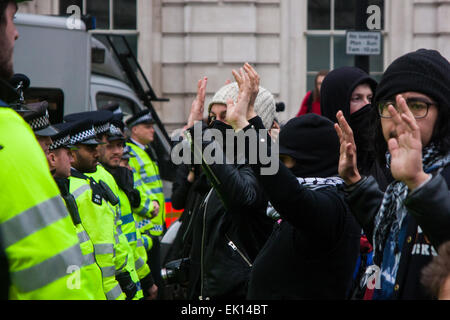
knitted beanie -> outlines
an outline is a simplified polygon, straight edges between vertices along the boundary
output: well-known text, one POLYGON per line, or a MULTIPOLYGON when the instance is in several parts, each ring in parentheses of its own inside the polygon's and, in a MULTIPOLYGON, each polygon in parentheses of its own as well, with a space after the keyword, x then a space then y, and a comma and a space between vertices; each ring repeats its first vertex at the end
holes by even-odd
MULTIPOLYGON (((269 91, 264 88, 260 87, 258 95, 255 102, 255 111, 257 115, 261 118, 264 125, 266 129, 270 129, 272 126, 275 118, 276 112, 276 105, 275 100, 273 96, 269 91)), ((222 104, 227 105, 227 100, 232 99, 236 103, 238 98, 239 90, 238 84, 234 82, 223 87, 216 93, 210 103, 209 102, 208 112, 211 112, 211 109, 214 104, 222 104)))
POLYGON ((377 107, 379 103, 391 98, 398 94, 405 92, 417 92, 428 95, 433 99, 442 107, 450 108, 450 64, 448 60, 441 55, 438 51, 432 50, 421 49, 417 51, 409 53, 399 58, 393 62, 385 72, 379 85, 377 91, 373 104, 377 107))

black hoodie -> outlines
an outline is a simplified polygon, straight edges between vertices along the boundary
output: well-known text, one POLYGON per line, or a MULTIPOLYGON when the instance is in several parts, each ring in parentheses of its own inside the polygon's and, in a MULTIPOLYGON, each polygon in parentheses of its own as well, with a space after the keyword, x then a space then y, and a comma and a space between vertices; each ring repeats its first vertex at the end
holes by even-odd
POLYGON ((369 105, 352 114, 350 112, 350 102, 353 91, 361 84, 369 84, 375 96, 377 86, 377 82, 361 69, 354 67, 343 67, 334 70, 327 75, 323 82, 321 89, 321 114, 337 124, 336 114, 341 110, 353 131, 357 150, 357 157, 358 169, 362 175, 373 175, 382 189, 385 190, 387 186, 392 180, 390 173, 386 168, 381 168, 377 162, 374 147, 374 137, 376 114, 376 109, 369 105))

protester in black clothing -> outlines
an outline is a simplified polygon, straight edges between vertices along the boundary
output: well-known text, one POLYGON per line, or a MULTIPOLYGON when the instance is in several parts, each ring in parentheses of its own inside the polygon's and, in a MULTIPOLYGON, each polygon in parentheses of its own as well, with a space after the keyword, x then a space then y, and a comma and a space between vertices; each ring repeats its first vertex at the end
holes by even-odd
POLYGON ((346 183, 347 201, 353 213, 374 246, 374 260, 376 273, 368 279, 368 286, 375 289, 372 299, 430 299, 420 282, 420 273, 424 266, 428 264, 439 246, 450 239, 450 129, 449 125, 450 105, 450 63, 436 51, 422 49, 403 56, 394 61, 385 72, 377 90, 374 103, 378 110, 377 128, 376 137, 378 157, 388 165, 395 180, 383 194, 373 177, 364 177, 358 172, 356 149, 352 131, 348 125, 342 112, 338 112, 339 125, 335 126, 341 141, 341 155, 339 173, 346 183))
MULTIPOLYGON (((339 143, 332 131, 333 125, 328 119, 314 115, 309 115, 298 119, 294 119, 283 128, 280 135, 280 150, 291 170, 281 163, 279 170, 275 175, 264 175, 260 161, 253 168, 272 204, 283 220, 280 226, 276 226, 272 236, 258 256, 254 264, 248 295, 249 299, 344 299, 348 297, 351 286, 351 280, 359 249, 360 230, 336 187, 343 180, 332 177, 337 175, 338 155, 339 143), (306 139, 297 139, 300 135, 306 139), (297 179, 297 177, 310 179, 297 179)), ((257 131, 263 127, 261 121, 248 102, 249 92, 257 91, 258 76, 254 70, 249 69, 246 76, 235 75, 242 91, 237 104, 229 104, 227 118, 235 130, 256 130, 260 141, 267 142, 269 156, 272 151, 272 140, 257 131)))
POLYGON ((377 82, 361 69, 354 67, 343 67, 334 70, 327 75, 323 82, 321 92, 321 103, 322 115, 335 123, 337 122, 336 115, 339 110, 342 110, 354 133, 356 146, 358 153, 358 168, 363 175, 371 175, 376 179, 379 184, 381 189, 385 190, 387 186, 392 180, 390 173, 385 167, 381 166, 376 162, 376 158, 374 146, 372 142, 374 129, 373 125, 376 114, 376 109, 371 104, 377 88, 377 82))
MULTIPOLYGON (((326 118, 315 115, 306 115, 289 121, 280 133, 280 157, 287 166, 281 166, 279 173, 272 177, 260 177, 271 202, 278 211, 282 220, 276 223, 271 237, 256 259, 252 272, 248 295, 249 299, 263 300, 268 299, 345 299, 349 297, 352 281, 352 277, 359 251, 360 228, 349 211, 342 197, 338 194, 337 189, 343 182, 338 176, 339 141, 335 135, 333 123, 326 118), (298 139, 299 135, 305 139, 298 139), (298 178, 296 182, 293 175, 298 178)), ((253 119, 249 121, 258 129, 258 119, 253 119)))
MULTIPOLYGON (((203 169, 214 188, 210 190, 200 209, 195 222, 191 258, 192 262, 198 269, 190 271, 199 276, 190 283, 190 298, 197 299, 245 299, 252 264, 258 253, 265 243, 270 234, 273 222, 266 214, 267 200, 252 170, 248 165, 226 164, 209 164, 203 163, 203 169)), ((260 95, 252 97, 255 108, 260 113, 270 129, 273 124, 275 113, 275 102, 273 97, 266 89, 261 89, 260 95)), ((210 106, 210 111, 215 112, 226 107, 227 99, 237 99, 238 87, 235 83, 230 84, 219 90, 210 106)), ((199 145, 193 144, 193 150, 204 150, 213 144, 217 153, 226 154, 226 145, 220 145, 215 141, 204 141, 199 145)), ((227 134, 226 130, 232 128, 225 123, 217 120, 209 127, 221 131, 223 138, 227 134)), ((203 113, 203 106, 192 107, 190 119, 201 121, 203 113)), ((220 117, 221 113, 217 112, 213 118, 220 117)), ((193 136, 193 127, 188 132, 193 136)))

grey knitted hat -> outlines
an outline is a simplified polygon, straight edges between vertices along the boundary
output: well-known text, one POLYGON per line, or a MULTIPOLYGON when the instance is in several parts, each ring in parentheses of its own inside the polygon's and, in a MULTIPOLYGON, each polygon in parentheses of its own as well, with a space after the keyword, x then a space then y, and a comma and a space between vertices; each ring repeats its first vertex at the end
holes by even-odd
MULTIPOLYGON (((267 89, 260 87, 259 93, 256 99, 255 104, 255 111, 262 120, 264 125, 266 129, 270 129, 272 127, 276 114, 276 104, 275 100, 273 96, 267 89)), ((236 103, 239 92, 238 83, 234 82, 221 88, 215 95, 209 104, 208 112, 211 112, 211 109, 214 104, 222 104, 227 105, 227 100, 232 99, 236 103)))

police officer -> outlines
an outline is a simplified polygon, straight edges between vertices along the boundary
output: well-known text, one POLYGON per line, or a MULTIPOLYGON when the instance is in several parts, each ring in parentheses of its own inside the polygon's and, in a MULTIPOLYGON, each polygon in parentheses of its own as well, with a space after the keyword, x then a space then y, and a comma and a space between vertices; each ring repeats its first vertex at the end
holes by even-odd
POLYGON ((123 300, 127 298, 116 278, 116 269, 115 262, 116 258, 115 247, 119 241, 114 231, 115 227, 116 211, 113 207, 117 205, 117 199, 114 199, 107 190, 92 177, 87 175, 96 172, 98 154, 97 147, 100 143, 96 138, 95 132, 92 120, 86 119, 80 122, 72 130, 70 144, 76 147, 72 152, 73 160, 70 181, 70 188, 69 192, 74 196, 78 207, 80 218, 86 231, 94 245, 94 251, 95 259, 100 267, 102 272, 104 292, 108 300, 123 300))
MULTIPOLYGON (((111 208, 114 212, 114 234, 116 239, 115 248, 116 255, 115 260, 116 278, 128 299, 133 299, 137 300, 143 298, 143 293, 135 265, 135 259, 133 249, 127 239, 123 231, 123 221, 121 217, 122 206, 119 197, 119 189, 113 177, 101 165, 97 165, 94 171, 85 173, 85 175, 92 178, 100 184, 110 192, 112 197, 117 199, 117 203, 110 203, 111 208)), ((65 117, 65 121, 76 121, 82 119, 87 119, 92 120, 96 137, 101 143, 97 148, 98 152, 106 147, 105 137, 110 128, 110 122, 114 116, 111 111, 102 111, 86 112, 69 115, 65 117)))
POLYGON ((163 185, 159 173, 156 154, 150 145, 154 140, 155 131, 153 127, 154 121, 149 110, 145 110, 138 113, 126 121, 127 126, 131 132, 131 137, 127 143, 131 150, 130 152, 134 157, 130 159, 129 163, 133 170, 135 187, 149 195, 154 207, 153 211, 149 206, 149 213, 153 215, 152 220, 144 219, 139 223, 141 230, 145 236, 149 236, 153 243, 153 246, 149 253, 149 263, 155 280, 157 285, 160 289, 160 297, 162 294, 162 279, 160 273, 161 269, 160 248, 160 241, 165 229, 165 198, 163 192, 163 185))
POLYGON ((119 188, 119 195, 121 206, 121 211, 122 229, 134 251, 136 269, 138 273, 145 297, 151 300, 156 298, 158 288, 155 284, 148 265, 147 264, 148 257, 145 249, 140 231, 137 228, 137 224, 132 213, 138 213, 141 208, 141 203, 146 200, 146 196, 141 197, 139 191, 134 188, 133 175, 132 171, 125 167, 121 167, 120 164, 124 153, 125 137, 123 133, 124 125, 120 118, 116 117, 112 122, 107 136, 103 137, 103 142, 108 143, 100 149, 99 161, 114 178, 119 188))
POLYGON ((89 290, 84 290, 85 283, 78 272, 73 273, 69 270, 80 269, 83 264, 83 258, 77 236, 56 184, 50 175, 46 159, 30 127, 16 112, 9 108, 9 104, 20 98, 8 82, 13 73, 12 55, 15 41, 19 36, 13 22, 17 7, 17 1, 1 1, 0 6, 0 85, 0 165, 0 181, 8 184, 8 188, 3 188, 0 194, 0 224, 1 242, 8 260, 11 283, 9 290, 9 299, 94 299, 89 290))
POLYGON ((84 261, 83 272, 88 279, 88 284, 94 295, 94 300, 106 300, 106 296, 102 288, 102 275, 101 270, 95 258, 94 251, 94 245, 86 231, 82 223, 74 196, 69 192, 70 184, 69 178, 71 170, 71 159, 72 161, 71 149, 75 149, 70 143, 70 134, 71 130, 76 130, 77 123, 60 123, 53 127, 59 132, 51 137, 52 143, 49 147, 49 152, 47 159, 49 163, 50 170, 60 190, 69 212, 79 239, 84 261))

